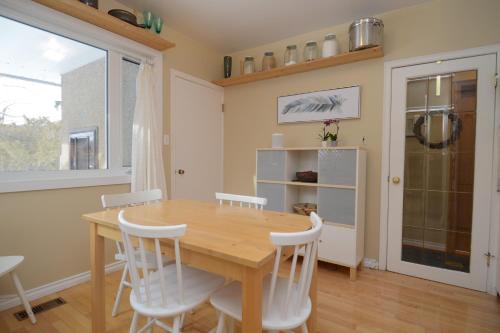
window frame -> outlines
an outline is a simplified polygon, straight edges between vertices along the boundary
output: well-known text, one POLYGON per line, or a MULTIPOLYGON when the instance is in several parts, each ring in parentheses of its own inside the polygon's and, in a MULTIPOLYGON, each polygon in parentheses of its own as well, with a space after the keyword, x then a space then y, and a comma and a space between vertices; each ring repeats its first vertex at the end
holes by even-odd
POLYGON ((134 61, 150 63, 154 65, 155 104, 163 110, 163 53, 95 26, 31 1, 7 0, 2 0, 0 7, 1 16, 65 37, 108 51, 106 81, 107 94, 106 98, 107 110, 105 122, 108 133, 106 147, 107 169, 81 170, 31 171, 0 172, 0 193, 67 188, 120 184, 129 184, 131 180, 131 167, 122 167, 121 113, 122 109, 122 59, 129 59, 134 61))

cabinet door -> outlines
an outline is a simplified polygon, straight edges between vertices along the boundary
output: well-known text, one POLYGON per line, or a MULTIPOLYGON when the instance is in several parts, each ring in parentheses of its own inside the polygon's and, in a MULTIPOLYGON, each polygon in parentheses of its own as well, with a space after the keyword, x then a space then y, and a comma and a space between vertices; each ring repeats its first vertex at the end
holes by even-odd
POLYGON ((267 198, 268 202, 264 209, 267 210, 280 211, 284 211, 285 191, 285 185, 281 184, 277 184, 257 183, 257 196, 267 198))
POLYGON ((285 151, 257 151, 257 180, 285 181, 285 151))
POLYGON ((323 260, 352 267, 356 266, 356 255, 355 251, 356 247, 355 230, 353 228, 324 224, 320 240, 318 251, 318 258, 323 260))
POLYGON ((329 150, 325 149, 323 150, 319 150, 319 162, 318 181, 320 184, 356 186, 356 160, 357 150, 329 150))
POLYGON ((355 197, 356 191, 353 189, 348 189, 330 188, 320 187, 318 190, 318 215, 327 221, 351 226, 355 226, 355 197))

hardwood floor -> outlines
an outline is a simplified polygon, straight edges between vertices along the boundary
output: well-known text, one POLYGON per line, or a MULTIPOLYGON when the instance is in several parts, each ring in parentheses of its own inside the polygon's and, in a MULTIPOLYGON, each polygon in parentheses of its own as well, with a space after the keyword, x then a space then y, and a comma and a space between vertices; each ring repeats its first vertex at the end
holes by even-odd
MULTIPOLYGON (((460 332, 500 332, 500 300, 493 296, 478 292, 392 273, 365 269, 358 273, 358 281, 350 282, 347 270, 328 264, 320 264, 318 279, 318 324, 320 333, 347 332, 460 332)), ((66 300, 67 304, 37 315, 38 324, 33 325, 27 320, 19 322, 14 318, 13 313, 20 310, 20 306, 0 313, 0 332, 26 333, 31 332, 56 333, 61 332, 90 332, 90 285, 85 283, 33 302, 34 305, 58 296, 66 300)), ((108 332, 128 332, 132 312, 128 303, 128 295, 123 297, 120 314, 115 318, 110 317, 114 296, 119 280, 120 271, 107 276, 106 283, 106 307, 108 332)), ((208 332, 216 323, 215 312, 210 306, 204 305, 187 317, 183 333, 197 333, 208 332)), ((155 328, 155 332, 161 331, 155 328)))

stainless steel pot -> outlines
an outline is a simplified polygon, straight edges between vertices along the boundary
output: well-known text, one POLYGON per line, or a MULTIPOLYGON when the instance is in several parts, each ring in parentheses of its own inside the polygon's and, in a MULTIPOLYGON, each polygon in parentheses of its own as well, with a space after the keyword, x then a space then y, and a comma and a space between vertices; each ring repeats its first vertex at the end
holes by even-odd
POLYGON ((350 25, 349 30, 349 51, 354 51, 381 45, 383 44, 383 28, 384 26, 382 20, 375 18, 363 18, 355 21, 350 25))

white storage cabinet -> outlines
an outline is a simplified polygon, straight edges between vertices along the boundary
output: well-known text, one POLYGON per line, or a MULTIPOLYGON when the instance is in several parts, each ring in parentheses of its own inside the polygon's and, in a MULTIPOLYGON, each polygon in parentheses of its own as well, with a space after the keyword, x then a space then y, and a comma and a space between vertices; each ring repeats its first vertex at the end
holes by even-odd
POLYGON ((364 253, 365 193, 367 152, 359 147, 336 147, 334 148, 282 148, 258 149, 256 162, 257 196, 268 198, 268 204, 265 209, 278 211, 293 212, 293 205, 300 202, 317 203, 318 215, 323 218, 325 223, 319 246, 319 260, 349 267, 351 279, 356 279, 356 269, 363 259, 364 253), (294 181, 296 171, 318 171, 318 183, 308 183, 294 181))

